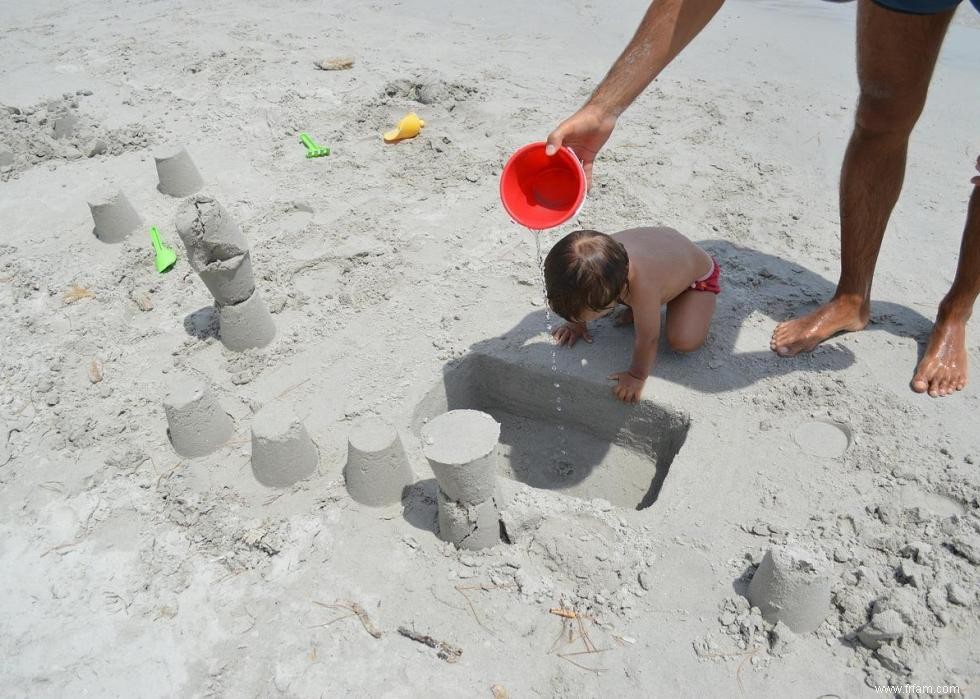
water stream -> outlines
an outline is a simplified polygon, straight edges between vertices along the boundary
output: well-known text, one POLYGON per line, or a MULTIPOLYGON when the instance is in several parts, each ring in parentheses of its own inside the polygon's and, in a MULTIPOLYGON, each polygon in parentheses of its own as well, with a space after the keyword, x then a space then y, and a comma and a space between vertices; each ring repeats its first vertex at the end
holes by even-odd
POLYGON ((555 390, 555 404, 556 416, 555 420, 558 430, 558 451, 555 456, 554 464, 559 475, 568 475, 572 472, 573 468, 568 458, 565 430, 561 414, 563 410, 561 390, 561 385, 557 375, 557 342, 552 334, 554 325, 552 319, 552 315, 548 301, 544 272, 544 261, 541 248, 540 231, 533 231, 535 237, 537 266, 543 302, 546 313, 546 328, 548 336, 552 344, 552 354, 551 369, 553 376, 553 386, 555 390))

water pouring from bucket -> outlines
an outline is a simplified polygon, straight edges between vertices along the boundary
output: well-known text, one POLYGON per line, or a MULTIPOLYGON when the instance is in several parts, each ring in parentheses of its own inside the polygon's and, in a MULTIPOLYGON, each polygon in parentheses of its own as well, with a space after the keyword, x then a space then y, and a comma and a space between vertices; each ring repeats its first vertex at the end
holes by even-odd
MULTIPOLYGON (((541 250, 540 231, 558 226, 576 216, 583 205, 587 188, 587 180, 583 166, 570 148, 562 147, 552 156, 546 154, 546 142, 536 142, 524 146, 516 151, 504 166, 500 181, 500 197, 506 211, 515 222, 533 231, 535 235, 537 262, 546 317, 545 322, 548 335, 552 336, 552 317, 546 290, 541 250)), ((562 405, 560 383, 557 379, 557 349, 552 338, 552 357, 551 368, 554 373, 555 402, 558 430, 558 452, 554 460, 554 467, 562 474, 572 466, 568 460, 564 427, 561 421, 562 405)))

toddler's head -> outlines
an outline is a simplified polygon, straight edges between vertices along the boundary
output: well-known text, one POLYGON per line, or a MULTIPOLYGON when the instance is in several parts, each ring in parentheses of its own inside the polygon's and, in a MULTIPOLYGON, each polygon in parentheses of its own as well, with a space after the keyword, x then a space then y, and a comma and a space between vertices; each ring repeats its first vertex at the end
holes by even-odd
POLYGON ((569 234, 556 243, 545 258, 544 269, 547 298, 550 306, 557 314, 569 321, 582 322, 589 320, 610 310, 627 287, 628 255, 623 245, 608 235, 593 230, 579 230, 569 234))

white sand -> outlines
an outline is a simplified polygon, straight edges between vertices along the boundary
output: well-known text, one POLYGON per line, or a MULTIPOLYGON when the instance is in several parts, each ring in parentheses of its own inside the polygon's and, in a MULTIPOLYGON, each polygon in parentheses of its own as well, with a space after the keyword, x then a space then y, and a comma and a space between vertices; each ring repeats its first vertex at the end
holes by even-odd
MULTIPOLYGON (((662 353, 644 396, 690 414, 691 429, 654 506, 637 512, 503 481, 510 545, 462 555, 434 535, 435 492, 410 416, 451 360, 474 350, 550 367, 533 237, 507 220, 496 198, 500 165, 517 146, 539 138, 581 103, 632 33, 646 2, 476 3, 37 2, 0 5, 0 103, 34 113, 0 115, 0 138, 16 156, 0 185, 0 692, 12 696, 491 696, 492 684, 524 696, 837 696, 874 695, 867 682, 967 685, 980 672, 977 546, 980 494, 977 379, 954 398, 931 401, 907 389, 920 345, 953 274, 977 143, 980 30, 971 14, 954 25, 910 153, 906 184, 880 257, 870 330, 832 340, 808 357, 784 361, 767 350, 773 324, 829 296, 838 269, 837 175, 855 104, 852 4, 732 1, 698 40, 627 113, 596 166, 596 184, 577 223, 609 231, 642 223, 673 225, 714 252, 724 266, 724 290, 708 347, 688 358, 662 353), (152 147, 174 142, 187 145, 206 186, 245 229, 258 288, 274 314, 278 336, 263 350, 229 353, 208 331, 210 295, 189 266, 172 222, 181 202, 158 193, 152 147), (819 550, 834 561, 834 607, 818 632, 794 639, 746 608, 744 572, 775 541, 819 550), (341 477, 350 420, 373 413, 396 424, 420 481, 401 508, 362 508, 347 497, 341 477), (319 473, 285 493, 256 484, 248 464, 252 413, 277 401, 302 417, 320 452, 319 473), (170 377, 185 371, 207 380, 236 422, 236 436, 213 456, 191 461, 177 457, 167 440, 163 403, 170 377), (112 247, 94 239, 86 196, 103 184, 122 188, 147 225, 156 225, 180 258, 171 274, 154 273, 148 235, 112 247), (905 633, 874 651, 849 641, 873 615, 894 634, 897 614, 905 633), (386 147, 379 134, 412 109, 427 122, 421 137, 386 147), (559 657, 585 648, 581 639, 562 645, 577 628, 547 610, 578 607, 599 653, 559 657), (453 665, 395 632, 401 625, 463 649, 453 665), (359 603, 383 633, 377 640, 353 617, 325 625, 346 612, 320 606, 346 600, 359 603), (78 113, 78 132, 58 142, 47 136, 62 113, 78 113), (334 149, 328 158, 304 160, 299 131, 334 149), (822 451, 816 438, 830 424, 850 439, 822 451), (317 71, 314 60, 353 57, 351 71, 317 71), (64 302, 74 284, 95 295, 64 302)), ((558 376, 597 381, 628 363, 631 333, 602 322, 594 330, 595 344, 557 353, 558 376)), ((968 335, 973 367, 980 361, 980 325, 968 335)), ((546 247, 573 227, 542 235, 546 247)))

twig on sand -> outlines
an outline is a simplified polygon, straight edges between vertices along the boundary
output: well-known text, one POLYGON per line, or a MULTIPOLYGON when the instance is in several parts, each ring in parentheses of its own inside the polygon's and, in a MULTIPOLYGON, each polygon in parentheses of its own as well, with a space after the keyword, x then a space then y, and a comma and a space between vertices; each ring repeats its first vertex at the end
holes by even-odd
POLYGON ((613 639, 621 646, 631 645, 635 644, 636 640, 630 637, 622 636, 615 634, 610 634, 613 639))
POLYGON ((475 620, 480 626, 493 635, 496 635, 481 620, 472 601, 466 593, 466 591, 476 590, 491 591, 489 590, 514 587, 517 583, 504 583, 502 584, 488 584, 466 585, 455 586, 454 589, 464 597, 475 620))
POLYGON ((244 571, 241 570, 230 571, 220 578, 215 581, 216 585, 224 582, 239 575, 244 571))
POLYGON ((462 649, 451 645, 445 642, 436 640, 430 636, 418 633, 405 627, 398 627, 398 633, 412 640, 430 647, 437 650, 437 657, 444 660, 448 663, 455 663, 463 653, 462 649))
POLYGON ((605 668, 595 668, 586 666, 574 660, 569 656, 592 653, 602 651, 584 651, 579 653, 563 654, 560 653, 556 656, 584 670, 598 674, 607 670, 605 668))
POLYGON ((61 553, 63 551, 67 549, 79 545, 76 541, 63 544, 59 545, 50 548, 40 555, 40 558, 42 558, 53 552, 61 553))
POLYGON ((314 64, 318 69, 326 71, 335 71, 351 69, 354 64, 354 60, 349 58, 329 58, 315 61, 314 64))
POLYGON ((736 670, 736 678, 740 693, 744 696, 745 692, 741 677, 741 672, 745 664, 760 653, 762 649, 760 646, 756 646, 748 650, 711 652, 700 653, 698 657, 705 658, 734 658, 738 657, 742 658, 736 670))
POLYGON ((248 609, 245 605, 244 610, 246 614, 249 618, 251 622, 248 627, 241 631, 235 632, 239 635, 245 634, 254 628, 257 622, 256 618, 248 609))
POLYGON ((473 589, 473 586, 455 586, 455 590, 465 599, 467 604, 474 619, 477 623, 479 625, 491 634, 493 633, 490 629, 483 624, 471 600, 466 593, 465 590, 469 589, 473 589))
POLYGON ((560 607, 549 609, 549 613, 568 619, 592 619, 592 617, 587 615, 582 614, 573 610, 560 607))
POLYGON ((595 620, 589 616, 564 606, 548 609, 548 612, 561 618, 562 624, 559 634, 548 651, 552 652, 560 644, 567 630, 568 636, 567 644, 571 644, 577 639, 581 640, 585 650, 562 653, 555 653, 558 657, 584 670, 598 674, 606 670, 606 668, 589 667, 573 659, 575 656, 600 654, 612 649, 608 648, 597 648, 589 636, 584 620, 595 620))
POLYGON ((760 651, 761 647, 757 646, 749 652, 745 652, 745 656, 739 664, 736 673, 736 678, 740 691, 743 696, 745 695, 745 690, 741 678, 741 673, 745 663, 749 661, 757 655, 760 651))
POLYGON ((352 612, 344 614, 329 621, 323 623, 315 624, 306 628, 310 629, 326 627, 344 619, 348 619, 356 615, 352 612))
POLYGON ((697 657, 704 658, 729 658, 749 656, 754 655, 758 649, 754 649, 752 650, 744 650, 717 652, 709 652, 699 653, 697 657))
POLYGON ((576 620, 578 625, 580 637, 581 637, 586 647, 586 649, 592 652, 597 652, 595 645, 591 640, 586 629, 585 630, 581 615, 576 620))
POLYGON ((356 615, 364 628, 371 636, 377 639, 381 638, 382 634, 381 630, 374 624, 362 606, 355 602, 350 601, 346 601, 330 604, 314 601, 316 605, 327 608, 344 609, 352 612, 352 614, 343 616, 328 623, 332 623, 340 619, 347 618, 352 615, 356 615))
POLYGON ((86 298, 94 298, 95 294, 88 289, 74 284, 62 297, 63 303, 67 305, 86 298))
POLYGON ((262 503, 267 506, 272 504, 275 502, 285 494, 285 490, 281 492, 277 493, 270 496, 262 503))
POLYGON ((358 603, 351 603, 351 609, 358 617, 367 632, 376 639, 380 639, 382 634, 380 630, 374 624, 368 616, 365 610, 358 603))
POLYGON ((609 648, 601 649, 592 648, 594 649, 583 651, 579 651, 567 653, 557 654, 562 657, 570 657, 582 655, 595 654, 606 652, 613 649, 609 648))
POLYGON ((270 402, 278 400, 286 395, 295 389, 305 384, 311 380, 308 378, 289 387, 283 391, 273 398, 270 402))
POLYGON ((156 486, 159 490, 162 480, 167 478, 183 465, 183 462, 177 462, 173 467, 162 473, 160 475, 157 479, 156 486))

